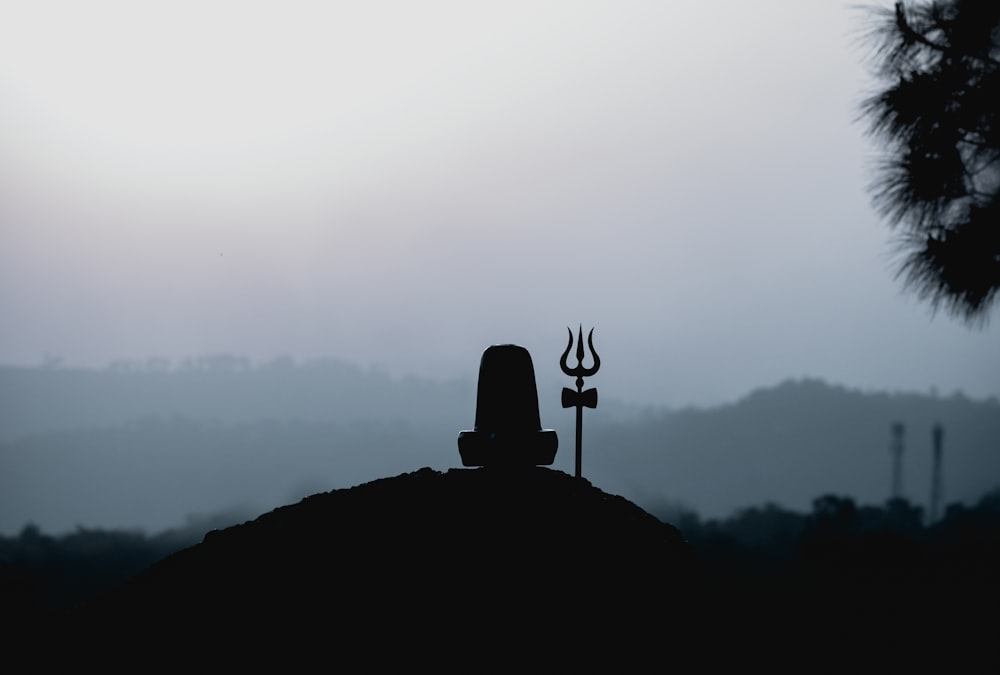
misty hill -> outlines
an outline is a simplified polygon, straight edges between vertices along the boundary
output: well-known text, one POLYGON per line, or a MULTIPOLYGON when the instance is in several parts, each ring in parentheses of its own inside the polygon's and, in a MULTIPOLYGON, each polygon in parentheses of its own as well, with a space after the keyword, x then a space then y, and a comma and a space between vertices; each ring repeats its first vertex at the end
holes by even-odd
POLYGON ((849 495, 862 502, 881 504, 890 497, 891 482, 890 425, 903 422, 906 434, 903 461, 903 497, 927 508, 931 487, 932 427, 939 422, 944 428, 943 455, 944 501, 972 503, 1000 484, 1000 401, 975 401, 957 394, 946 398, 912 393, 866 393, 807 379, 758 390, 733 404, 711 409, 674 411, 627 425, 594 426, 592 442, 608 450, 590 455, 590 473, 602 476, 602 484, 649 506, 658 499, 681 501, 709 516, 722 517, 739 508, 771 501, 805 512, 815 496, 828 493, 849 495), (641 467, 641 471, 621 471, 620 467, 641 467))
POLYGON ((442 418, 457 421, 471 400, 474 409, 475 380, 440 383, 414 378, 393 379, 379 370, 362 368, 344 361, 325 359, 299 363, 285 357, 254 366, 245 359, 232 356, 215 356, 186 361, 173 369, 158 360, 144 364, 117 362, 102 370, 75 368, 31 368, 0 366, 0 441, 9 441, 41 433, 105 427, 152 418, 185 418, 233 424, 266 420, 341 423, 359 421, 421 421, 430 425, 442 418))
MULTIPOLYGON (((337 361, 280 362, 253 367, 233 357, 215 357, 179 368, 120 366, 103 371, 62 368, 0 368, 0 532, 15 534, 29 521, 55 534, 80 526, 164 530, 192 517, 236 510, 247 517, 317 492, 354 485, 426 466, 442 471, 460 464, 456 446, 458 430, 471 428, 475 414, 475 381, 439 383, 412 378, 399 380, 337 361)), ((936 422, 944 426, 944 500, 972 503, 1000 483, 1000 401, 916 394, 862 392, 801 379, 759 390, 730 405, 707 409, 649 410, 602 398, 599 408, 585 412, 583 474, 604 488, 659 513, 692 508, 705 517, 725 517, 738 508, 770 502, 805 512, 817 495, 845 494, 868 504, 886 501, 891 483, 890 426, 898 420, 907 426, 903 496, 926 507, 930 489, 931 429, 936 422)), ((553 469, 573 471, 573 412, 559 408, 559 390, 538 378, 542 425, 557 430, 561 444, 553 469)))

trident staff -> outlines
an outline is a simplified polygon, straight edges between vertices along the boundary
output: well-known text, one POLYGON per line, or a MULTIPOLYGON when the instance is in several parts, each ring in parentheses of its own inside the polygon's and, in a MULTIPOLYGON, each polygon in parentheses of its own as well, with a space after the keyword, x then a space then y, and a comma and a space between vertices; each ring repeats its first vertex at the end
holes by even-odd
POLYGON ((582 324, 578 333, 576 355, 579 364, 574 368, 570 369, 567 364, 567 359, 573 344, 573 338, 571 329, 567 328, 569 335, 568 345, 560 360, 561 369, 567 375, 576 377, 576 392, 569 388, 562 388, 562 408, 576 407, 576 440, 575 473, 577 478, 581 478, 582 450, 582 407, 596 408, 598 399, 597 389, 593 388, 583 391, 583 378, 594 375, 600 367, 600 359, 594 348, 592 339, 593 327, 589 332, 587 340, 590 352, 593 359, 593 365, 589 368, 584 368, 582 364, 584 356, 582 329, 582 324))

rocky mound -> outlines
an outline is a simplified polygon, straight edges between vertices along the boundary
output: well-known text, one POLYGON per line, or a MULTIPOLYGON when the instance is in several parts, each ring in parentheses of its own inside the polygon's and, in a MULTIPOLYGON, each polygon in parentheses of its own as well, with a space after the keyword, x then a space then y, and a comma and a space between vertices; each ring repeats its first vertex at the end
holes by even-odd
POLYGON ((312 496, 238 526, 208 533, 200 544, 160 561, 114 592, 66 614, 59 627, 89 653, 111 638, 152 654, 222 657, 229 664, 278 655, 364 656, 370 662, 409 660, 426 648, 449 654, 472 652, 537 658, 555 645, 559 654, 583 657, 602 645, 650 641, 649 630, 662 633, 664 613, 682 612, 680 598, 692 560, 682 534, 622 497, 607 494, 585 481, 547 468, 453 469, 443 473, 428 469, 312 496))

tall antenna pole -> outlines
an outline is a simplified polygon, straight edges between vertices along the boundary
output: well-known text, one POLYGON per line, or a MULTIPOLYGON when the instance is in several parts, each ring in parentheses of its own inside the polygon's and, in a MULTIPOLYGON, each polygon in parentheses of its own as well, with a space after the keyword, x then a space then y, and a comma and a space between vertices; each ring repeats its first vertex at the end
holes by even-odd
POLYGON ((936 423, 932 430, 933 444, 933 453, 932 476, 930 504, 928 519, 928 524, 932 524, 938 520, 943 496, 942 463, 943 428, 940 423, 936 423))
POLYGON ((896 422, 891 426, 892 434, 892 438, 890 449, 892 456, 892 472, 891 495, 891 499, 897 499, 902 497, 902 456, 904 448, 904 434, 905 426, 900 422, 896 422))

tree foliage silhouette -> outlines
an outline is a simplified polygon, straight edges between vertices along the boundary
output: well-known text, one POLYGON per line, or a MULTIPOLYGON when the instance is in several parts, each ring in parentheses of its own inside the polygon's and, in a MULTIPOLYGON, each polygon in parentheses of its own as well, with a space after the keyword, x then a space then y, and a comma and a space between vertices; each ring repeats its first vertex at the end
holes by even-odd
POLYGON ((882 88, 862 103, 862 114, 869 122, 869 132, 885 143, 886 154, 873 187, 875 207, 899 233, 898 250, 902 254, 898 271, 906 286, 937 309, 942 307, 971 323, 985 320, 1000 291, 1000 104, 1000 3, 993 0, 942 0, 919 2, 896 2, 893 8, 869 8, 871 23, 865 39, 873 45, 873 67, 882 88))

